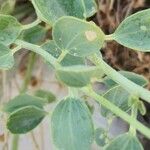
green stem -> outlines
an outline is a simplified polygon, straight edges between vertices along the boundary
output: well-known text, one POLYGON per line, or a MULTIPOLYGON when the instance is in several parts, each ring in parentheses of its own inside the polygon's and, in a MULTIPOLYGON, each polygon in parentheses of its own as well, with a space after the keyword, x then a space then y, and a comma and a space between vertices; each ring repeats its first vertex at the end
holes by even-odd
POLYGON ((78 89, 77 88, 69 87, 68 86, 69 94, 68 93, 69 97, 72 97, 77 98, 78 96, 78 89))
POLYGON ((113 40, 113 34, 109 34, 111 35, 105 35, 105 39, 106 41, 110 41, 113 40))
POLYGON ((38 17, 35 21, 29 24, 25 25, 22 26, 22 30, 26 30, 34 27, 35 26, 37 26, 40 22, 41 24, 41 21, 38 17))
POLYGON ((91 61, 95 63, 95 65, 99 66, 104 72, 105 74, 121 86, 125 89, 130 93, 132 94, 135 93, 141 98, 150 103, 150 91, 147 90, 131 81, 119 73, 115 70, 102 60, 102 58, 101 58, 97 55, 95 54, 91 59, 91 61))
POLYGON ((113 112, 115 115, 121 118, 125 121, 131 125, 136 129, 142 133, 142 134, 146 136, 150 139, 150 129, 146 127, 134 118, 130 116, 126 113, 116 106, 100 95, 99 95, 92 90, 92 88, 88 89, 90 88, 84 88, 82 91, 87 95, 93 98, 94 99, 106 108, 113 112))
POLYGON ((21 46, 16 46, 15 48, 11 50, 13 54, 14 54, 21 49, 21 46))
MULTIPOLYGON (((135 103, 132 107, 131 112, 131 114, 132 118, 136 119, 137 117, 138 109, 135 103)), ((130 127, 129 132, 134 136, 136 136, 136 130, 131 124, 130 127)))
POLYGON ((58 62, 57 64, 57 59, 55 58, 47 52, 40 47, 40 46, 29 43, 21 40, 17 40, 16 39, 15 44, 19 45, 23 48, 30 50, 42 56, 46 61, 50 63, 55 67, 60 66, 58 62))
POLYGON ((67 54, 69 52, 66 50, 64 51, 62 51, 62 52, 58 58, 57 61, 59 63, 62 61, 67 54))
MULTIPOLYGON (((29 60, 26 73, 24 81, 22 87, 20 91, 20 93, 24 93, 25 92, 30 81, 33 68, 36 56, 36 54, 32 52, 31 52, 29 56, 29 60)), ((17 134, 13 136, 12 143, 12 150, 18 150, 19 139, 19 135, 17 134)))
POLYGON ((19 139, 19 135, 17 134, 13 136, 12 143, 12 150, 18 150, 19 139))

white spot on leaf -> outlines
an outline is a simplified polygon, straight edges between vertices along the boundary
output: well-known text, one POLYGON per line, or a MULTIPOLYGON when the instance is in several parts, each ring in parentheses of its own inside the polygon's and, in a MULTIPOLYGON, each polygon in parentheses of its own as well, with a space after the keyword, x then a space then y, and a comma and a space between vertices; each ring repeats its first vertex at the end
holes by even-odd
POLYGON ((144 31, 148 30, 147 29, 147 27, 143 25, 144 26, 140 26, 140 29, 144 31))
POLYGON ((93 41, 97 38, 97 34, 93 31, 87 31, 86 30, 85 35, 88 41, 93 41))

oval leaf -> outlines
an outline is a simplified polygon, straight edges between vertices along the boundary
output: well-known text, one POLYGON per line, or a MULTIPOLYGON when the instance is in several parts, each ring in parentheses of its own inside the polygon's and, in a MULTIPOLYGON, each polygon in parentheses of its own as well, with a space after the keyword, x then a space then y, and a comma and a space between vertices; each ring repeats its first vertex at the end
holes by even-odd
POLYGON ((9 45, 15 41, 21 32, 22 28, 20 23, 13 17, 12 16, 4 15, 0 14, 0 43, 3 43, 5 45, 9 45))
POLYGON ((24 108, 19 109, 11 114, 10 115, 7 122, 7 127, 10 131, 11 133, 16 134, 22 134, 28 132, 36 127, 43 119, 47 113, 41 109, 37 108, 39 107, 31 106, 25 106, 27 107, 22 107, 24 108))
POLYGON ((135 50, 146 52, 150 52, 150 21, 149 23, 150 17, 150 9, 146 9, 148 10, 144 10, 130 16, 123 21, 119 26, 113 35, 113 39, 117 41, 119 43, 125 46, 135 50))
MULTIPOLYGON (((136 74, 136 73, 125 71, 119 71, 119 73, 120 73, 125 77, 135 83, 139 85, 144 87, 145 86, 148 84, 148 81, 144 76, 136 74)), ((117 85, 117 83, 112 80, 108 77, 105 77, 103 81, 104 84, 109 88, 111 88, 117 85)))
POLYGON ((47 101, 44 99, 42 99, 38 97, 33 96, 26 94, 22 94, 18 96, 17 96, 11 100, 6 104, 4 106, 3 110, 6 112, 11 113, 17 110, 18 109, 19 109, 26 106, 31 106, 29 105, 35 106, 39 108, 43 108, 44 105, 47 101))
POLYGON ((124 134, 119 136, 115 139, 107 146, 103 149, 105 150, 144 150, 141 144, 138 139, 134 136, 132 136, 132 135, 128 133, 129 134, 124 134))
POLYGON ((91 116, 89 111, 86 105, 78 99, 70 98, 65 99, 67 100, 62 100, 57 106, 54 111, 52 115, 52 134, 54 143, 58 149, 73 150, 90 150, 92 142, 93 142, 93 137, 94 131, 91 116))
POLYGON ((74 0, 76 1, 68 0, 67 1, 61 0, 32 0, 32 2, 34 6, 39 17, 40 18, 44 21, 51 25, 52 24, 59 18, 63 16, 74 16, 78 18, 86 18, 92 16, 95 12, 96 14, 97 9, 96 4, 94 0, 74 0))
POLYGON ((12 53, 10 49, 4 45, 0 43, 0 69, 9 69, 13 67, 14 63, 14 58, 12 53))
POLYGON ((24 30, 21 34, 19 38, 30 43, 35 44, 41 43, 44 39, 46 35, 46 31, 45 28, 39 25, 37 26, 36 26, 27 30, 24 30))
POLYGON ((102 46, 104 42, 104 33, 93 23, 89 23, 85 21, 72 17, 63 17, 57 21, 54 26, 53 31, 53 38, 56 43, 61 50, 64 51, 68 51, 68 53, 73 54, 71 55, 83 57, 84 56, 88 56, 99 51, 102 46))
POLYGON ((81 87, 85 86, 90 83, 92 76, 93 78, 97 71, 97 68, 96 67, 84 66, 78 65, 78 66, 62 67, 56 70, 56 75, 60 81, 61 81, 67 85, 69 86, 76 87, 81 87))
MULTIPOLYGON (((60 63, 62 66, 69 66, 76 65, 85 64, 85 60, 81 57, 75 56, 68 54, 67 54, 60 63)), ((46 50, 47 52, 53 56, 53 57, 58 58, 62 52, 60 48, 57 46, 55 42, 51 40, 52 41, 49 41, 42 45, 42 49, 46 50)))
MULTIPOLYGON (((109 101, 117 106, 124 111, 128 111, 130 108, 128 105, 128 99, 130 95, 128 92, 121 87, 119 86, 115 87, 114 87, 107 92, 103 95, 104 97, 105 98, 109 101)), ((111 117, 113 115, 112 112, 105 108, 106 107, 101 106, 101 114, 105 117, 111 117)))
POLYGON ((55 95, 51 92, 46 90, 39 89, 39 91, 38 89, 35 93, 35 96, 42 98, 43 98, 49 103, 54 102, 56 99, 55 95))

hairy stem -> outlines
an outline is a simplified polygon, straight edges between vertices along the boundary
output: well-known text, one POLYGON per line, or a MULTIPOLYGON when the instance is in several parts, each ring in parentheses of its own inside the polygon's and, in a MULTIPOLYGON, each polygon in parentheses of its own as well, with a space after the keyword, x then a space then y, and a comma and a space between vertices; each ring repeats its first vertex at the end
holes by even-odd
POLYGON ((29 24, 25 25, 22 26, 22 29, 25 30, 32 28, 35 26, 37 26, 40 22, 41 24, 41 21, 38 17, 35 21, 29 24))
POLYGON ((68 51, 64 50, 66 51, 62 51, 62 52, 58 58, 57 61, 59 63, 63 60, 66 55, 67 55, 68 51))
POLYGON ((90 58, 91 61, 95 63, 95 65, 100 67, 108 77, 109 77, 121 86, 130 93, 132 94, 134 93, 136 94, 141 98, 150 103, 150 91, 147 90, 131 81, 119 73, 115 70, 102 60, 103 59, 99 57, 99 56, 95 54, 92 58, 90 58))
POLYGON ((94 92, 92 88, 83 88, 83 90, 82 91, 87 95, 93 98, 94 99, 106 108, 113 112, 114 114, 122 119, 128 123, 143 134, 144 135, 150 139, 150 129, 146 127, 134 118, 131 116, 130 116, 126 113, 116 106, 100 95, 98 95, 98 94, 94 92))
MULTIPOLYGON (((138 108, 137 107, 134 103, 131 110, 131 114, 132 118, 136 119, 137 117, 138 108)), ((132 135, 136 136, 136 130, 131 124, 130 127, 129 131, 132 135)))
POLYGON ((40 46, 29 43, 21 40, 17 40, 16 39, 15 44, 19 45, 23 48, 30 50, 42 56, 46 61, 50 63, 55 67, 60 66, 58 62, 57 64, 57 59, 55 58, 47 52, 40 47, 40 46))

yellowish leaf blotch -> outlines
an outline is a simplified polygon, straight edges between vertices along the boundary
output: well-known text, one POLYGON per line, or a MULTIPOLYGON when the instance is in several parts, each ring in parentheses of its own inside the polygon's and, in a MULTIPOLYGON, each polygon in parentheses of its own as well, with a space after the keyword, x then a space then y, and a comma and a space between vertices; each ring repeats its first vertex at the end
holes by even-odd
POLYGON ((88 41, 94 41, 97 37, 97 36, 96 32, 92 31, 87 31, 86 30, 85 35, 88 41))

